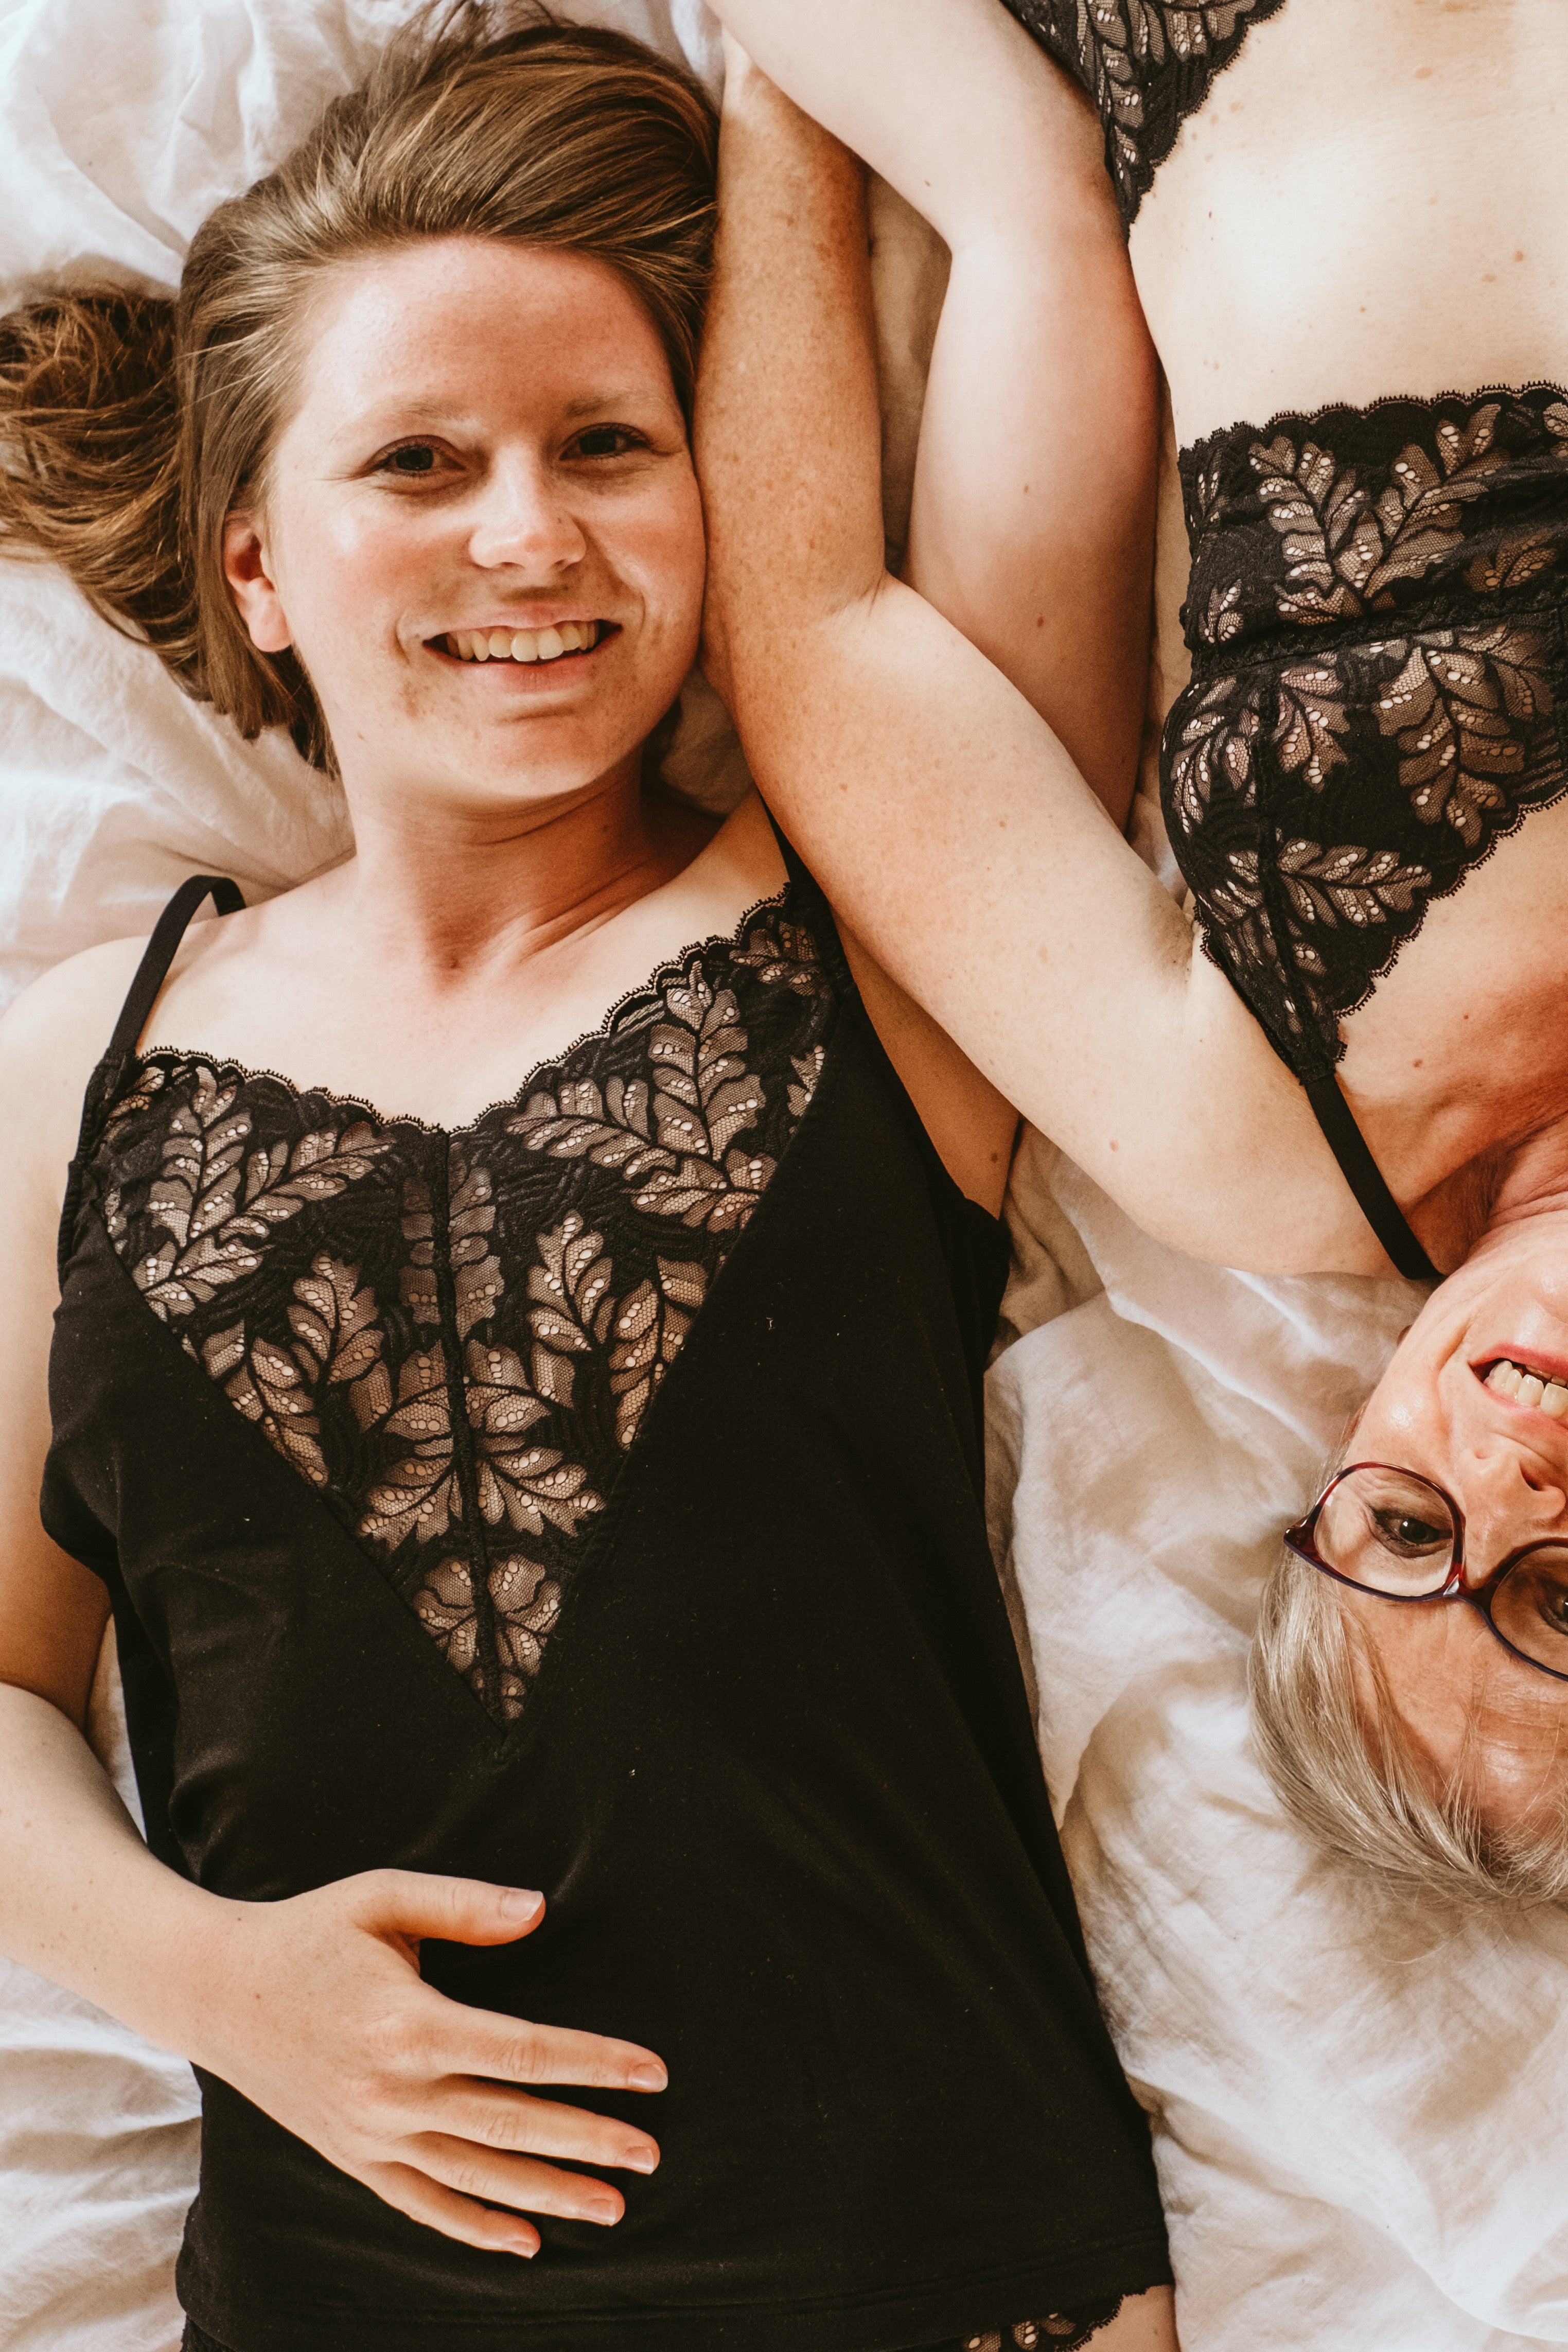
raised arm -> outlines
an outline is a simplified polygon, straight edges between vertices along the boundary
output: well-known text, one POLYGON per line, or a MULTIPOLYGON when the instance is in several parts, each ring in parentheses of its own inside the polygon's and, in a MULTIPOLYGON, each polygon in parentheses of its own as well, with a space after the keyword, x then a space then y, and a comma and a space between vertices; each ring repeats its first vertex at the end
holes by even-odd
POLYGON ((1023 1113, 1061 1145, 1147 1229, 1191 1254, 1265 1271, 1383 1271, 1383 1262, 1318 1132, 1304 1097, 1226 981, 1197 953, 1181 913, 1125 844, 1053 733, 993 666, 916 594, 884 574, 878 494, 879 440, 861 170, 844 151, 741 60, 726 92, 718 278, 706 337, 696 436, 712 534, 708 665, 732 706, 757 780, 846 918, 881 962, 1023 1113))
POLYGON ((1157 371, 1105 169, 1098 114, 996 0, 717 0, 717 12, 771 80, 877 171, 936 226, 953 259, 927 383, 904 576, 994 662, 1045 718, 1119 824, 1128 816, 1146 698, 1157 427, 1157 371))

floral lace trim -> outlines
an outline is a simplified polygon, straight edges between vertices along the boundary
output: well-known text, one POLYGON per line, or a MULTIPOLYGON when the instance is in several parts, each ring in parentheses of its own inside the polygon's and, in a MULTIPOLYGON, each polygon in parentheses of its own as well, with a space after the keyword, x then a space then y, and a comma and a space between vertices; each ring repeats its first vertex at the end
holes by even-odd
POLYGON ((1011 13, 1086 91, 1103 120, 1107 166, 1124 226, 1130 228, 1161 164, 1173 151, 1184 121, 1202 110, 1215 79, 1233 62, 1251 27, 1277 13, 1283 0, 1005 0, 1011 13))
MULTIPOLYGON (((611 1036, 634 1015, 655 1007, 664 985, 688 966, 694 956, 716 944, 713 940, 688 943, 680 953, 614 1001, 597 1025, 580 1034, 569 1045, 533 1065, 518 1087, 509 1096, 492 1100, 462 1127, 449 1128, 429 1123, 410 1113, 385 1113, 361 1097, 341 1094, 317 1085, 301 1085, 270 1067, 248 1065, 197 1048, 169 1045, 150 1045, 137 1056, 138 1066, 164 1061, 203 1061, 245 1081, 267 1080, 301 1100, 308 1098, 361 1113, 364 1118, 384 1129, 407 1129, 431 1136, 473 1134, 501 1111, 513 1109, 542 1072, 563 1064, 595 1041, 611 1036)), ((749 906, 739 919, 731 940, 716 943, 735 946, 738 953, 743 934, 762 917, 779 912, 789 895, 789 887, 749 906)), ((750 944, 754 956, 765 957, 779 950, 767 945, 765 931, 750 944)))
POLYGON ((1239 426, 1182 455, 1194 562, 1184 620, 1194 653, 1194 678, 1169 712, 1162 749, 1162 797, 1175 852, 1201 911, 1208 951, 1256 1011, 1286 1060, 1304 1076, 1326 1071, 1343 1052, 1339 1023, 1365 1001, 1435 899, 1450 893, 1527 814, 1568 791, 1563 726, 1568 683, 1560 584, 1568 536, 1568 399, 1541 384, 1522 391, 1281 417, 1262 430, 1239 426))
POLYGON ((1020 2321, 1006 2330, 980 2332, 962 2339, 958 2352, 1074 2352, 1119 2315, 1125 2299, 1119 2295, 1112 2302, 1075 2315, 1053 2314, 1041 2319, 1020 2321))
POLYGON ((810 933, 784 910, 789 893, 625 999, 615 1018, 468 1128, 450 1133, 195 1055, 143 1055, 109 1115, 89 1181, 115 1248, 151 1310, 177 1331, 187 1352, 361 1542, 451 1664, 500 1724, 521 1713, 583 1550, 657 1391, 815 1094, 838 1006, 810 933))

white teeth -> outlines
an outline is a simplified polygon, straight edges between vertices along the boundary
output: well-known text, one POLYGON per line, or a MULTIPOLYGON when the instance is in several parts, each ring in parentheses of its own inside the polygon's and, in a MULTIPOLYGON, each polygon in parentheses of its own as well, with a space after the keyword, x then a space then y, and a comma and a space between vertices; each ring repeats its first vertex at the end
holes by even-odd
POLYGON ((448 633, 447 646, 461 661, 507 659, 525 664, 558 659, 563 653, 592 650, 600 641, 601 625, 596 620, 580 624, 564 623, 536 633, 497 629, 476 633, 448 633))
POLYGON ((1568 1419, 1568 1385, 1531 1371, 1516 1362, 1504 1359, 1497 1360, 1486 1377, 1485 1386, 1531 1409, 1539 1409, 1554 1418, 1568 1419))

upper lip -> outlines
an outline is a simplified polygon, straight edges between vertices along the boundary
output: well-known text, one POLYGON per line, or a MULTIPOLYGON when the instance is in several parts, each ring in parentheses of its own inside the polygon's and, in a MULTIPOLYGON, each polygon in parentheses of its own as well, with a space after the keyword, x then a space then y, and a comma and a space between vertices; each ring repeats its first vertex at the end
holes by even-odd
POLYGON ((444 636, 503 632, 537 634, 546 629, 571 623, 580 626, 597 622, 607 627, 614 625, 601 614, 583 610, 544 608, 528 612, 456 622, 432 633, 425 642, 434 642, 444 636))
POLYGON ((1511 1343, 1490 1348, 1471 1360, 1470 1368, 1475 1377, 1484 1384, 1488 1374, 1500 1361, 1511 1361, 1547 1381, 1554 1381, 1568 1387, 1568 1357, 1533 1347, 1521 1347, 1511 1343))

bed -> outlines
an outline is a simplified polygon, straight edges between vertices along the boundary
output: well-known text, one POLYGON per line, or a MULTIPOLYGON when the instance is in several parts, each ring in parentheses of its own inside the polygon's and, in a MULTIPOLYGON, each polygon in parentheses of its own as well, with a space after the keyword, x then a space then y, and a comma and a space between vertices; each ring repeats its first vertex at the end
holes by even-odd
MULTIPOLYGON (((1017 1251, 1005 1345, 989 1377, 992 1513, 998 1559, 1040 1697, 1040 1738, 1107 2012, 1152 2127, 1173 2234, 1186 2351, 1498 2352, 1568 2342, 1567 1917, 1469 1923, 1410 1916, 1316 1858, 1272 1802, 1248 1744, 1244 1686, 1247 1634, 1281 1526, 1301 1504, 1357 1391, 1373 1376, 1418 1297, 1403 1283, 1262 1281, 1197 1265, 1147 1240, 1040 1138, 1020 1152, 1009 1207, 1017 1251)), ((0 0, 0 289, 7 305, 59 278, 172 287, 195 223, 279 155, 408 9, 397 0, 0 0)), ((145 928, 176 881, 192 869, 231 872, 253 898, 313 871, 346 845, 340 799, 280 741, 245 746, 47 570, 0 563, 0 996, 78 947, 145 928)), ((174 2252, 193 2181, 199 2124, 190 2072, 56 1988, 0 1963, 0 2352, 175 2352, 174 2252)), ((881 190, 874 209, 890 539, 897 548, 944 257, 915 218, 881 190)), ((721 709, 694 680, 670 761, 674 782, 715 807, 733 801, 745 775, 721 709)), ((626 26, 716 76, 716 31, 697 0, 601 0, 563 12, 626 26)), ((99 1750, 128 1786, 112 1656, 103 1659, 91 1717, 99 1750)), ((1155 713, 1181 681, 1171 647, 1155 649, 1155 713)), ((1159 822, 1145 791, 1135 837, 1158 867, 1159 822)), ((1180 522, 1166 505, 1160 561, 1182 562, 1180 522)))

